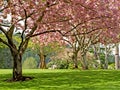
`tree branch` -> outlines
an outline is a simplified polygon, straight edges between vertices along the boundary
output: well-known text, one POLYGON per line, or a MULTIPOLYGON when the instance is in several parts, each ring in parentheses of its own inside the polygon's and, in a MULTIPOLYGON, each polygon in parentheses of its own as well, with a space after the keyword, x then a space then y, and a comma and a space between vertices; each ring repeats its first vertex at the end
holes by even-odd
POLYGON ((0 42, 1 42, 9 47, 11 47, 8 43, 1 38, 0 37, 0 42))
POLYGON ((6 36, 7 31, 1 26, 0 27, 0 31, 2 31, 6 36))
MULTIPOLYGON (((69 33, 75 29, 79 26, 93 20, 104 18, 110 18, 112 17, 105 16, 101 16, 99 17, 94 17, 93 19, 93 17, 88 20, 82 21, 84 22, 79 23, 76 25, 73 24, 69 22, 69 23, 73 28, 68 31, 65 33, 63 34, 65 35, 69 33)), ((85 34, 84 32, 83 34, 85 34)), ((81 32, 81 34, 82 34, 82 33, 81 32)))
POLYGON ((7 6, 1 9, 0 8, 0 12, 1 12, 8 8, 7 6))
POLYGON ((18 48, 19 53, 21 49, 23 44, 24 38, 24 33, 27 28, 27 18, 28 18, 26 10, 24 9, 25 16, 25 20, 24 25, 25 27, 21 35, 21 42, 18 48))
POLYGON ((66 39, 63 38, 61 39, 65 41, 72 46, 73 49, 73 43, 66 39))
POLYGON ((59 30, 47 30, 49 31, 45 31, 31 35, 30 36, 30 37, 34 37, 40 35, 47 33, 55 32, 59 32, 63 37, 65 35, 59 30))
POLYGON ((13 25, 15 24, 11 25, 10 29, 7 31, 7 34, 11 40, 12 38, 12 37, 14 30, 15 26, 13 25))

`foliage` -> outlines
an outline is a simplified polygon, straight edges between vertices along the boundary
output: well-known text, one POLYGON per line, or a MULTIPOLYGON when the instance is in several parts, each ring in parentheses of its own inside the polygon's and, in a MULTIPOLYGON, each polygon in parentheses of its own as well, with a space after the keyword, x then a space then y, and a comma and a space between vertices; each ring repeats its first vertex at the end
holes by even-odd
POLYGON ((1 42, 7 46, 8 46, 11 52, 11 56, 12 54, 14 64, 13 69, 13 80, 16 81, 21 81, 22 77, 23 79, 22 72, 22 62, 21 58, 28 46, 28 44, 32 36, 33 37, 39 35, 41 35, 43 38, 39 38, 41 39, 45 42, 50 41, 51 43, 52 39, 49 38, 52 38, 58 40, 62 39, 61 38, 60 34, 59 34, 61 31, 57 29, 61 28, 61 25, 64 26, 62 25, 66 26, 64 23, 65 22, 70 20, 70 17, 71 19, 68 9, 70 9, 65 7, 68 7, 68 4, 63 1, 59 0, 55 1, 47 0, 43 1, 29 0, 3 0, 1 1, 0 2, 0 32, 2 32, 4 36, 8 40, 4 40, 4 39, 0 37, 0 42, 1 42), (13 39, 14 34, 20 34, 18 35, 20 39, 20 40, 19 44, 16 44, 16 43, 13 39), (50 35, 45 34, 45 33, 49 33, 52 32, 50 35), (62 13, 67 13, 65 14, 60 14, 62 13), (45 41, 44 38, 45 37, 46 37, 46 39, 45 41), (9 18, 6 16, 10 16, 9 18), (52 34, 56 32, 56 34, 52 34), (49 36, 50 37, 47 37, 45 36, 49 36), (61 23, 62 21, 63 23, 61 23), (5 27, 7 28, 4 28, 5 27))
POLYGON ((28 69, 33 69, 37 68, 37 64, 36 60, 32 57, 28 57, 23 63, 23 68, 28 69))
POLYGON ((70 62, 69 65, 68 69, 74 69, 74 65, 73 67, 74 63, 72 62, 70 62))
POLYGON ((65 61, 67 60, 54 60, 50 61, 47 65, 48 69, 64 69, 68 69, 69 64, 65 61), (55 68, 54 67, 55 64, 55 68))
POLYGON ((114 44, 107 44, 106 46, 103 44, 99 43, 94 45, 89 49, 90 52, 94 54, 95 60, 96 60, 100 61, 98 62, 102 64, 100 65, 102 69, 103 67, 104 69, 105 59, 106 56, 105 56, 107 53, 107 58, 108 64, 110 64, 114 62, 114 53, 113 55, 114 44), (105 48, 106 48, 106 49, 105 50, 105 48))
POLYGON ((88 64, 88 66, 90 70, 101 69, 101 67, 98 61, 94 59, 92 61, 88 61, 89 66, 88 64))
POLYGON ((54 41, 52 42, 47 43, 47 45, 45 45, 39 41, 39 40, 34 38, 34 40, 37 40, 32 42, 33 44, 32 43, 32 48, 36 54, 40 54, 41 53, 45 55, 46 56, 51 56, 63 50, 64 48, 64 46, 60 46, 59 42, 54 41), (42 45, 41 46, 41 44, 42 44, 42 45))
MULTIPOLYGON (((7 46, 5 45, 4 44, 0 42, 0 48, 5 48, 7 46)), ((6 39, 2 33, 0 33, 0 38, 2 38, 3 40, 7 40, 6 39)))
POLYGON ((36 52, 32 49, 30 48, 32 47, 28 47, 25 52, 22 58, 22 62, 23 62, 27 59, 26 58, 30 57, 34 57, 34 59, 38 62, 39 62, 39 58, 36 52))
POLYGON ((120 77, 120 72, 115 70, 94 70, 90 71, 70 70, 46 70, 34 69, 30 69, 24 70, 23 68, 24 75, 34 76, 35 77, 34 79, 30 81, 20 82, 12 83, 3 81, 5 80, 11 76, 12 70, 5 69, 1 69, 0 72, 0 90, 15 90, 19 89, 26 90, 119 90, 120 88, 120 80, 119 75, 120 77))
MULTIPOLYGON (((9 48, 7 46, 6 48, 4 44, 3 47, 0 47, 0 68, 12 68, 13 63, 12 59, 9 48), (7 52, 6 53, 6 51, 7 51, 7 52)), ((1 44, 0 43, 0 45, 1 45, 1 44)))
POLYGON ((113 64, 109 64, 108 69, 114 70, 115 68, 115 63, 111 63, 113 64))

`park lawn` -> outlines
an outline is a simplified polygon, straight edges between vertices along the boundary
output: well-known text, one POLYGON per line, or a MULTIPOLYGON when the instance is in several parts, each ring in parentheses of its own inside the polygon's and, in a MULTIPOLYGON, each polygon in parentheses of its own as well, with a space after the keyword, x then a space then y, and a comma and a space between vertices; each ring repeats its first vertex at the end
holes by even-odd
POLYGON ((50 70, 30 69, 23 70, 23 74, 27 76, 31 76, 36 77, 33 80, 20 82, 7 82, 3 81, 11 77, 12 71, 13 70, 7 69, 0 69, 0 90, 19 90, 17 89, 24 90, 120 90, 120 71, 114 70, 89 70, 85 71, 77 70, 50 70))

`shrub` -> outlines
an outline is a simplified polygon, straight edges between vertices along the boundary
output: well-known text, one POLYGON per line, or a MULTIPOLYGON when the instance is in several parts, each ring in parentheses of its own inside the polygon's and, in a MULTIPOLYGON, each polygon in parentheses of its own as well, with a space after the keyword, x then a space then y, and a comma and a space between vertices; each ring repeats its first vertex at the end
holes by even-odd
POLYGON ((109 69, 110 69, 114 70, 115 68, 115 64, 113 63, 109 65, 108 68, 109 69))
POLYGON ((68 67, 68 65, 66 61, 64 60, 53 60, 51 61, 47 64, 47 68, 55 69, 67 69, 68 67), (53 67, 53 66, 57 66, 54 68, 53 67))

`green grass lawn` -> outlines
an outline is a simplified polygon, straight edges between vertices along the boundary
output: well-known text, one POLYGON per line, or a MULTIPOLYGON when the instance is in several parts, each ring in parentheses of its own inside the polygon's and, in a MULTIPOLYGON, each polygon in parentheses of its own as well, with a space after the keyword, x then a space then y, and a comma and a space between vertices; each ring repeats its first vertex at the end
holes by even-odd
POLYGON ((33 80, 21 82, 5 82, 6 79, 11 78, 12 70, 4 69, 0 69, 0 90, 19 90, 17 89, 24 90, 120 90, 120 71, 106 70, 95 70, 89 71, 91 70, 86 71, 74 70, 47 70, 31 69, 23 70, 23 74, 27 76, 31 76, 36 77, 33 80))

